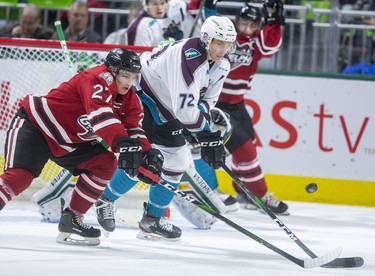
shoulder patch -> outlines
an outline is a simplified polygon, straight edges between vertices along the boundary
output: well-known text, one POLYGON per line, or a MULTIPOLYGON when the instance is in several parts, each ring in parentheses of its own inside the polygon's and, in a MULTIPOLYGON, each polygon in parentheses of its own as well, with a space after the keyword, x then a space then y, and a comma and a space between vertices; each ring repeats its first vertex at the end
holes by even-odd
POLYGON ((113 77, 111 73, 107 72, 103 72, 105 73, 101 73, 99 76, 103 78, 106 82, 109 87, 111 85, 113 81, 113 77))
POLYGON ((190 60, 200 56, 201 55, 199 51, 193 48, 189 48, 191 49, 186 50, 184 54, 185 54, 185 56, 186 60, 190 60))

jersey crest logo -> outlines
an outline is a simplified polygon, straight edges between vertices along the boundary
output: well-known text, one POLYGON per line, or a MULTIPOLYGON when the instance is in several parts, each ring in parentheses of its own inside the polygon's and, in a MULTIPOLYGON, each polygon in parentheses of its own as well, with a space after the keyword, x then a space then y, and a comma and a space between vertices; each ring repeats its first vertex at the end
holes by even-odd
POLYGON ((84 129, 84 132, 80 133, 77 133, 77 136, 81 138, 82 140, 87 141, 91 141, 99 137, 94 133, 91 125, 87 116, 88 115, 81 115, 77 120, 78 124, 84 129))
POLYGON ((112 84, 113 80, 113 76, 110 74, 112 73, 106 72, 102 73, 99 76, 103 78, 106 82, 109 87, 112 84))
POLYGON ((201 54, 196 49, 192 48, 189 49, 184 52, 186 60, 190 60, 200 56, 201 54))
POLYGON ((253 59, 254 51, 254 45, 255 41, 253 40, 249 42, 241 45, 237 44, 235 52, 230 54, 229 58, 231 65, 231 70, 235 70, 237 68, 241 66, 248 66, 252 63, 253 59))

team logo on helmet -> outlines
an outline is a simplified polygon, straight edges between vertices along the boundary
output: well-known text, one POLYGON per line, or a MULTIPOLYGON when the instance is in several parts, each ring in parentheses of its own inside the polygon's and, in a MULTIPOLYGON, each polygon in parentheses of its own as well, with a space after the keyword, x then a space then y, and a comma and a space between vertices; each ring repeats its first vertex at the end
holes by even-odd
POLYGON ((187 50, 186 50, 184 54, 185 54, 185 56, 186 60, 190 60, 195 58, 201 55, 200 52, 195 49, 191 48, 187 50))

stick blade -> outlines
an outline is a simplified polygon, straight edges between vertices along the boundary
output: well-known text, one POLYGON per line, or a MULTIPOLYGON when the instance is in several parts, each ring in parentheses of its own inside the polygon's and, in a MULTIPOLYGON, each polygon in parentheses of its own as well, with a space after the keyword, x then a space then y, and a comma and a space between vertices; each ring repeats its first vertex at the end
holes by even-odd
POLYGON ((364 259, 361 257, 348 257, 344 258, 337 258, 330 262, 324 265, 322 265, 322 267, 327 268, 353 268, 360 267, 364 265, 364 259))
POLYGON ((329 263, 336 259, 341 253, 343 248, 339 247, 331 251, 320 257, 315 258, 311 259, 307 259, 303 260, 303 266, 304 268, 308 268, 319 267, 329 263))

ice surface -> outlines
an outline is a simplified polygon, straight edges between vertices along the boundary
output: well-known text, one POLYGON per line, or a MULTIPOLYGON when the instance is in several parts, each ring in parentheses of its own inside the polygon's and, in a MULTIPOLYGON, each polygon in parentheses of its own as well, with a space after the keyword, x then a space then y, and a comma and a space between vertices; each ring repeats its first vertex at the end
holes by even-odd
MULTIPOLYGON (((172 208, 171 222, 182 228, 183 234, 181 241, 177 242, 158 241, 154 242, 136 239, 138 230, 135 226, 138 214, 134 215, 134 210, 121 211, 122 216, 128 219, 129 226, 121 225, 108 238, 102 237, 100 246, 91 247, 60 245, 55 242, 57 234, 57 224, 43 223, 36 207, 29 203, 11 202, 0 214, 0 276, 17 275, 55 276, 84 275, 110 276, 121 275, 174 276, 187 275, 191 276, 246 275, 367 275, 375 275, 375 208, 370 208, 294 202, 289 202, 291 216, 283 216, 279 217, 303 243, 317 255, 321 255, 339 246, 343 248, 342 257, 362 256, 366 264, 360 268, 333 269, 321 268, 304 269, 293 263, 220 221, 209 230, 197 230, 183 218, 172 208)), ((309 258, 268 216, 257 211, 240 210, 237 212, 224 215, 230 219, 276 246, 299 258, 309 258)), ((85 218, 85 222, 98 225, 91 210, 85 218)))

